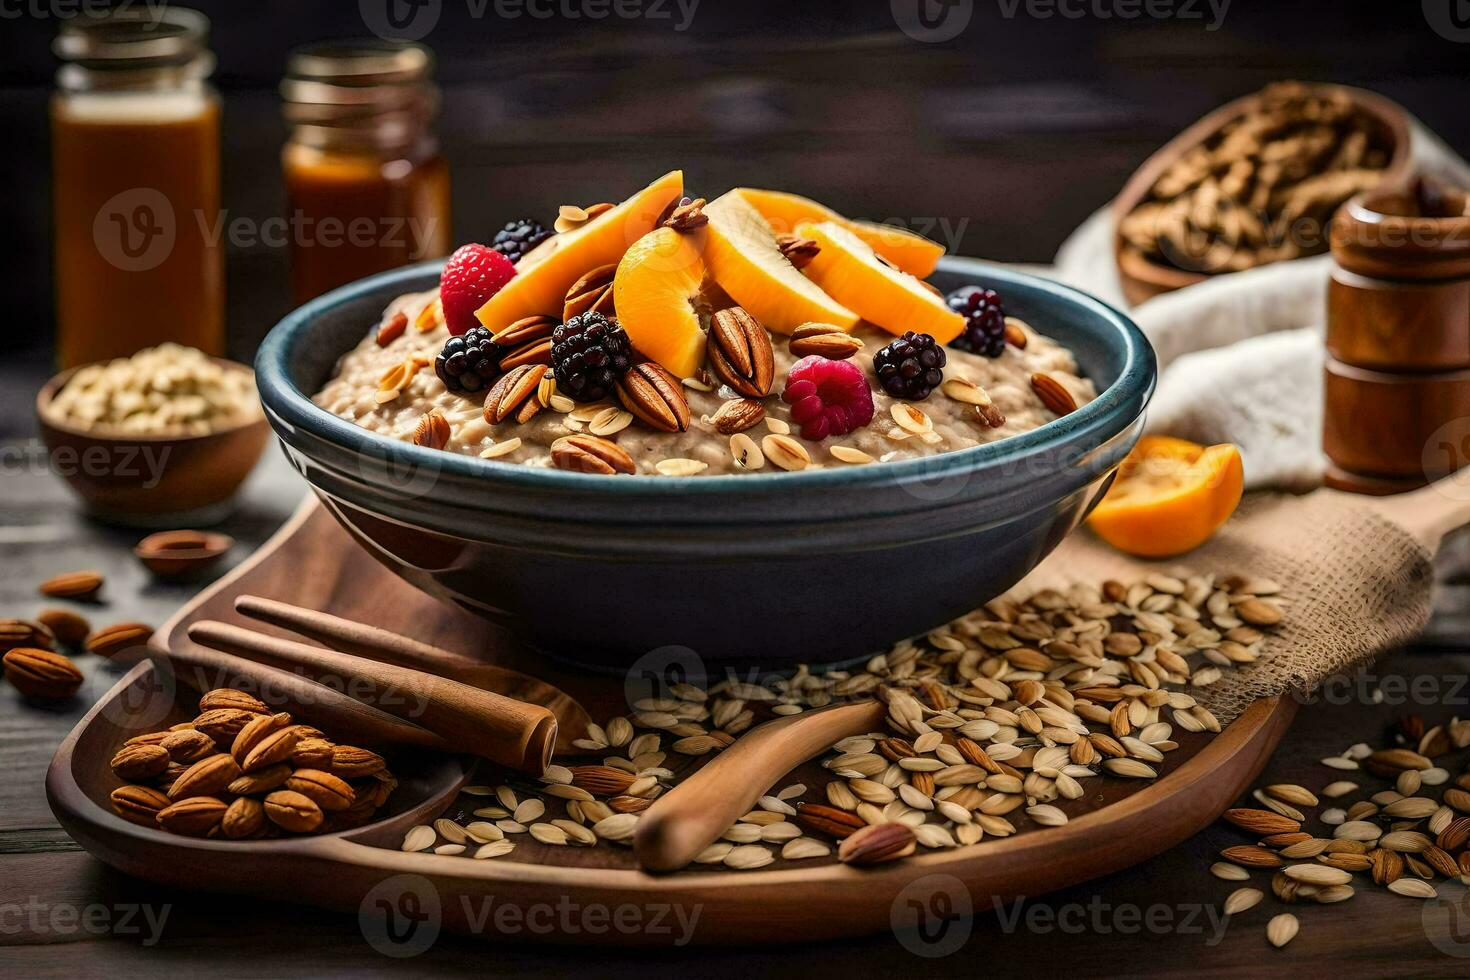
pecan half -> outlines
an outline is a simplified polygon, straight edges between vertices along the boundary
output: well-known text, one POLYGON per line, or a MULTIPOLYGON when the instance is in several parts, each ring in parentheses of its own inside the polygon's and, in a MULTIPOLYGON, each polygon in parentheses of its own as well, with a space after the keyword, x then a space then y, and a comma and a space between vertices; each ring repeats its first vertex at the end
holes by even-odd
POLYGON ((839 847, 838 858, 844 863, 858 865, 872 865, 906 857, 914 851, 917 843, 914 833, 907 825, 895 822, 865 826, 844 839, 839 847))
POLYGON ((864 344, 862 340, 849 334, 837 325, 817 322, 809 322, 800 325, 792 333, 788 343, 789 349, 793 356, 802 357, 815 355, 834 360, 847 359, 863 349, 864 344))
POLYGON ((762 403, 753 399, 731 399, 720 406, 709 420, 719 433, 730 435, 752 428, 763 420, 766 413, 762 403))
POLYGON ((712 317, 707 342, 707 359, 710 370, 722 382, 740 394, 761 399, 770 393, 774 377, 774 356, 770 336, 762 325, 743 308, 733 307, 718 312, 712 317))
POLYGON ((1076 410, 1077 405, 1072 393, 1055 378, 1043 372, 1038 372, 1031 376, 1030 383, 1033 390, 1046 408, 1059 416, 1064 416, 1076 410))
POLYGON ((0 619, 0 653, 19 647, 48 650, 54 649, 57 637, 51 628, 43 623, 26 621, 17 619, 0 619))
POLYGON ((613 282, 617 264, 611 263, 590 269, 568 289, 564 300, 563 321, 588 312, 599 312, 610 317, 615 315, 613 282))
POLYGON ((443 449, 452 434, 450 423, 440 409, 434 409, 421 417, 414 433, 413 440, 416 445, 433 449, 443 449))
POLYGON ((512 416, 526 401, 531 400, 548 368, 543 364, 529 364, 515 367, 500 378, 487 394, 484 403, 484 417, 488 423, 497 424, 512 416))
POLYGON ((660 223, 662 227, 668 227, 680 233, 685 233, 707 224, 709 219, 703 210, 706 203, 704 198, 691 199, 684 198, 674 207, 668 217, 660 223))
POLYGON ((553 464, 560 469, 572 471, 609 475, 617 473, 631 474, 636 472, 636 466, 625 450, 610 441, 591 435, 578 434, 557 439, 550 448, 553 464))
POLYGON ((152 636, 153 630, 150 626, 137 622, 120 622, 97 630, 86 637, 84 647, 87 651, 109 659, 114 658, 129 650, 142 648, 152 636))
POLYGON ((543 315, 536 315, 517 320, 492 336, 492 342, 507 352, 501 356, 500 369, 506 372, 526 364, 549 364, 551 359, 551 336, 559 322, 554 317, 543 315))
POLYGON ((619 400, 629 412, 653 428, 666 432, 682 432, 688 430, 690 411, 679 380, 662 366, 652 362, 634 365, 619 381, 617 388, 619 400))
POLYGON ((777 242, 783 255, 798 269, 805 267, 820 251, 820 247, 816 241, 791 234, 778 235, 777 242))
POLYGON ((71 697, 79 690, 83 681, 82 673, 69 658, 53 651, 37 649, 15 648, 6 653, 3 658, 4 678, 23 695, 39 699, 63 699, 71 697))

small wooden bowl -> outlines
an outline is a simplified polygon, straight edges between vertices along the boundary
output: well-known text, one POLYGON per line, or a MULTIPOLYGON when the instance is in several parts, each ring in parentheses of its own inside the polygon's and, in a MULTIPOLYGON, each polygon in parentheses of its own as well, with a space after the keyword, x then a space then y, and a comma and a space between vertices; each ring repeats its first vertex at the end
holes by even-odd
POLYGON ((232 547, 234 539, 227 535, 215 532, 166 531, 147 536, 134 549, 134 554, 157 577, 171 579, 186 579, 201 574, 218 562, 232 547))
MULTIPOLYGON (((37 394, 36 411, 42 437, 51 455, 51 464, 94 515, 109 522, 146 527, 213 523, 228 513, 228 503, 258 461, 271 433, 263 414, 203 435, 106 435, 77 428, 53 416, 50 403, 79 368, 72 368, 52 378, 37 394)), ((223 360, 216 361, 227 369, 250 371, 246 366, 223 360)))
POLYGON ((1389 280, 1428 281, 1470 278, 1470 196, 1460 189, 1435 184, 1445 210, 1441 216, 1423 216, 1413 191, 1433 181, 1423 180, 1408 189, 1391 185, 1350 199, 1338 212, 1331 226, 1331 249, 1340 267, 1361 275, 1389 280))
MULTIPOLYGON (((1121 236, 1116 230, 1120 222, 1146 200, 1157 180, 1183 156, 1212 137, 1225 126, 1253 110, 1262 95, 1257 92, 1230 102, 1211 112, 1184 130, 1148 158, 1129 180, 1115 199, 1112 208, 1115 231, 1114 250, 1125 297, 1135 306, 1155 296, 1201 282, 1214 275, 1160 264, 1127 251, 1121 236)), ((1343 93, 1381 125, 1393 148, 1389 163, 1383 174, 1383 183, 1398 181, 1407 174, 1410 163, 1408 115, 1396 103, 1368 91, 1331 84, 1314 83, 1302 85, 1308 91, 1326 94, 1332 92, 1343 93)))
POLYGON ((1413 374, 1379 372, 1347 365, 1328 357, 1325 370, 1325 403, 1323 448, 1334 464, 1353 474, 1406 479, 1436 478, 1453 472, 1467 463, 1456 439, 1441 447, 1444 428, 1459 419, 1470 430, 1470 370, 1413 374))

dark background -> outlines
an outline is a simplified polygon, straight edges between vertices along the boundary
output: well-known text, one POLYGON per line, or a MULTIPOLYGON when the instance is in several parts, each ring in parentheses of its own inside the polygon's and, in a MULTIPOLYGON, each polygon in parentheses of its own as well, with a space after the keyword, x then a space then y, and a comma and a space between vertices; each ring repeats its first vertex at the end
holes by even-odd
MULTIPOLYGON (((889 0, 700 0, 688 30, 675 30, 679 10, 670 2, 663 17, 590 19, 581 0, 558 0, 584 16, 472 16, 472 0, 443 0, 438 26, 424 39, 438 53, 447 109, 440 126, 454 181, 456 240, 486 239, 508 218, 527 213, 549 221, 557 205, 620 198, 664 170, 681 166, 692 189, 713 194, 740 183, 802 191, 856 217, 948 220, 965 253, 1004 260, 1047 261, 1070 229, 1107 200, 1148 154, 1207 109, 1278 78, 1329 79, 1369 87, 1400 102, 1463 153, 1470 150, 1470 46, 1437 35, 1417 0, 1342 3, 1233 0, 1217 31, 1203 0, 1176 0, 1202 17, 1151 19, 1034 17, 1006 0, 973 0, 972 17, 957 38, 941 43, 920 43, 897 29, 889 0)), ((48 49, 59 19, 82 0, 0 0, 0 121, 6 134, 0 165, 7 256, 0 267, 0 302, 6 314, 0 345, 12 360, 45 361, 51 334, 47 105, 55 64, 48 49)), ((275 90, 289 47, 316 39, 367 35, 358 0, 193 0, 215 20, 216 82, 224 97, 224 206, 234 215, 261 220, 285 211, 277 154, 284 135, 275 90)), ((231 248, 227 270, 232 354, 247 358, 263 334, 289 306, 285 249, 231 248)))

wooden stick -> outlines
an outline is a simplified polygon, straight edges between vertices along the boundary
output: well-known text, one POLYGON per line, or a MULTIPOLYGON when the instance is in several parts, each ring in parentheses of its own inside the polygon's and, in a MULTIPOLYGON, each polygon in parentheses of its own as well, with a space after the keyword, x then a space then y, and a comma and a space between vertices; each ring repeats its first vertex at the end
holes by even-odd
POLYGON ((435 675, 272 636, 217 621, 201 620, 188 627, 188 636, 197 643, 260 662, 303 668, 317 679, 332 677, 360 700, 419 725, 443 737, 454 750, 468 752, 532 775, 541 775, 549 763, 557 729, 556 716, 544 706, 528 704, 435 675))
POLYGON ((451 677, 455 668, 475 666, 478 662, 461 655, 382 628, 342 618, 323 612, 263 597, 248 594, 238 596, 233 603, 236 610, 249 617, 287 629, 330 646, 343 652, 451 677))
POLYGON ((843 738, 872 731, 882 724, 887 706, 875 699, 858 703, 838 705, 773 720, 750 731, 699 770, 656 801, 640 818, 634 838, 635 857, 644 868, 654 871, 672 871, 684 867, 754 805, 775 780, 843 738))

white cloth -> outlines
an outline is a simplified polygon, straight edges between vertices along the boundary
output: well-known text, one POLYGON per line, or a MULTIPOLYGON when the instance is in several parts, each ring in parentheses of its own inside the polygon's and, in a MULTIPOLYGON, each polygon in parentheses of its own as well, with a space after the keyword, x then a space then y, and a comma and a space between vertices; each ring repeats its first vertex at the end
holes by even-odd
MULTIPOLYGON (((1130 313, 1153 344, 1160 360, 1161 381, 1149 413, 1148 429, 1206 443, 1228 441, 1241 445, 1247 488, 1276 487, 1303 490, 1320 483, 1324 462, 1321 446, 1322 406, 1322 335, 1326 289, 1332 263, 1330 256, 1319 256, 1211 278, 1132 308, 1123 297, 1113 250, 1113 223, 1108 207, 1092 215, 1062 245, 1055 260, 1054 277, 1085 290, 1130 313)), ((1470 166, 1418 122, 1411 120, 1411 157, 1416 170, 1464 187, 1470 185, 1470 166)))

